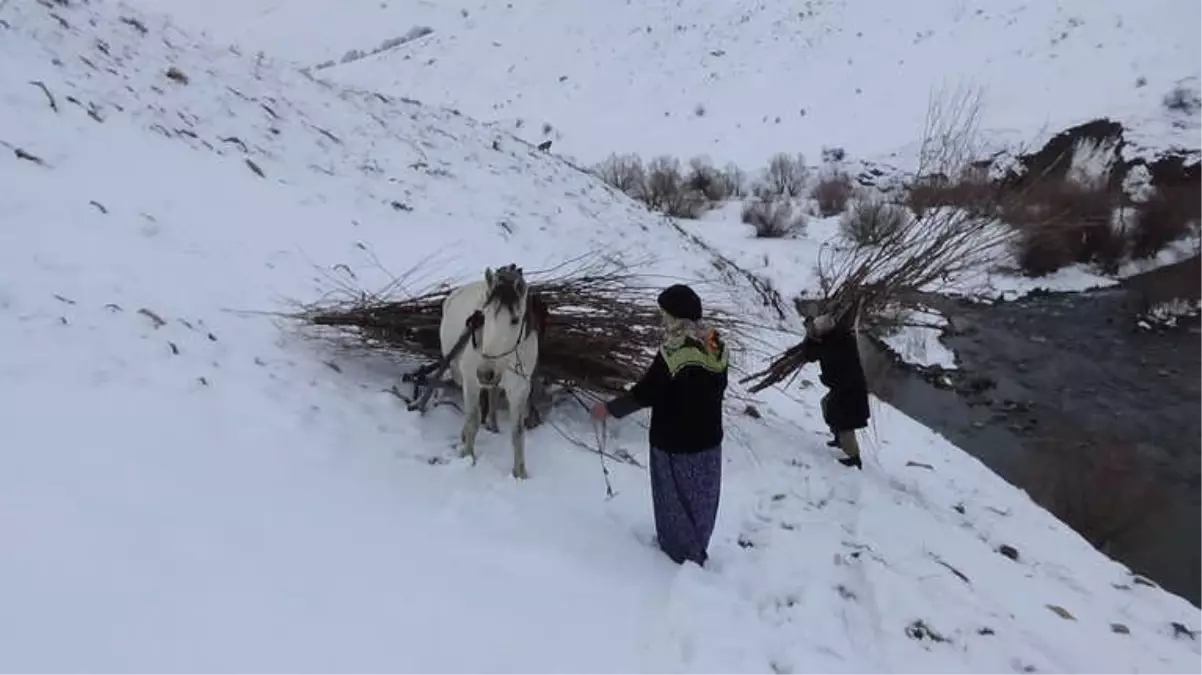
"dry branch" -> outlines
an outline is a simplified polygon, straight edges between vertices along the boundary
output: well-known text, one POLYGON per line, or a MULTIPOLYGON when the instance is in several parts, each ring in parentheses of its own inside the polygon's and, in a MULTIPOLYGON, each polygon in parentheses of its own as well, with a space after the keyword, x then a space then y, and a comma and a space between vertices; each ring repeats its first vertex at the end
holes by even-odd
MULTIPOLYGON (((626 264, 602 258, 587 262, 578 259, 546 271, 529 273, 531 298, 537 298, 546 309, 546 322, 540 341, 538 371, 542 378, 565 387, 595 394, 617 394, 640 377, 660 341, 660 313, 654 299, 660 287, 641 283, 626 264)), ((401 300, 391 294, 402 284, 399 279, 388 292, 376 294, 360 293, 348 300, 308 306, 292 317, 313 326, 332 327, 353 345, 435 360, 441 357, 439 330, 443 302, 452 289, 447 282, 401 300)), ((737 342, 741 324, 719 310, 708 311, 706 323, 722 332, 728 343, 737 342)))
MULTIPOLYGON (((868 245, 850 241, 822 247, 817 267, 821 292, 816 305, 838 322, 857 325, 892 303, 920 293, 937 292, 964 281, 967 277, 995 263, 1015 236, 1013 230, 1000 225, 992 209, 980 211, 955 208, 926 209, 920 217, 910 218, 868 245)), ((965 169, 972 159, 981 96, 974 91, 961 88, 951 95, 931 99, 919 157, 919 181, 965 169)), ((756 392, 791 378, 804 366, 801 343, 774 357, 768 367, 741 380, 755 383, 749 390, 756 392)))

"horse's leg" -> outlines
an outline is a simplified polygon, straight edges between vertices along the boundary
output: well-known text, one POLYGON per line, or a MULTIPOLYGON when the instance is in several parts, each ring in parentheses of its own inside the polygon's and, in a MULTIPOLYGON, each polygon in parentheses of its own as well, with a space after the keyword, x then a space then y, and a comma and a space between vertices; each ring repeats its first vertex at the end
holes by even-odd
POLYGON ((476 460, 474 445, 481 421, 481 411, 480 407, 481 389, 473 371, 461 377, 465 410, 465 418, 461 433, 461 444, 460 457, 470 457, 474 466, 476 460))
POLYGON ((482 392, 482 403, 485 407, 484 417, 484 427, 489 431, 495 433, 499 433, 500 429, 497 419, 497 414, 500 403, 500 396, 501 388, 497 386, 485 388, 482 392))
POLYGON ((524 479, 528 477, 525 461, 524 450, 524 444, 526 428, 525 422, 530 386, 526 381, 518 377, 514 376, 506 382, 506 396, 508 400, 512 427, 513 461, 513 468, 512 475, 518 479, 524 479))

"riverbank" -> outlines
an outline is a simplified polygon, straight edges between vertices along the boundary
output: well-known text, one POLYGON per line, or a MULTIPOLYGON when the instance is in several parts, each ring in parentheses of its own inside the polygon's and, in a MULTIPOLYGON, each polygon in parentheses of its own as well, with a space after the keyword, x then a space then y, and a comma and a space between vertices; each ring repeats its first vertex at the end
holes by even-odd
POLYGON ((878 396, 944 435, 1017 486, 1031 490, 1037 477, 1031 467, 1046 465, 1046 437, 1080 433, 1130 447, 1140 470, 1153 476, 1163 499, 1157 514, 1105 545, 1108 553, 1197 605, 1200 601, 1200 546, 1199 464, 1202 430, 1198 317, 1187 317, 1170 327, 1139 323, 1141 308, 1177 297, 1197 298, 1197 258, 1127 280, 1116 287, 1078 293, 1038 293, 1010 302, 984 304, 939 297, 922 299, 950 320, 941 342, 957 353, 957 370, 920 372, 900 362, 878 344, 869 351, 866 367, 880 371, 878 396))

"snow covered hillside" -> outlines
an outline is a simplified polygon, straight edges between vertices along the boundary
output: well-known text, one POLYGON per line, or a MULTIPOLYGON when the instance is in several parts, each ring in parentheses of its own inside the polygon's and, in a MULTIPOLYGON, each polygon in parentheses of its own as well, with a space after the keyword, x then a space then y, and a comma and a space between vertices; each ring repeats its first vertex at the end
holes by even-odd
MULTIPOLYGON (((848 471, 830 459, 813 387, 756 400, 763 419, 730 415, 723 500, 709 569, 678 568, 647 544, 651 520, 646 474, 636 466, 610 465, 618 495, 606 502, 597 459, 558 433, 590 440, 594 431, 577 411, 562 409, 527 439, 528 482, 510 480, 505 438, 482 434, 475 468, 454 457, 459 418, 449 407, 412 416, 387 392, 396 368, 337 355, 256 311, 285 310, 341 284, 371 290, 434 254, 425 280, 479 275, 484 266, 516 262, 535 269, 589 250, 658 256, 660 273, 698 278, 708 300, 753 307, 745 289, 723 284, 707 254, 641 207, 558 160, 470 118, 419 104, 315 81, 268 58, 207 44, 165 20, 106 1, 10 0, 0 10, 0 406, 0 668, 15 671, 651 671, 1194 672, 1199 662, 1198 609, 1130 574, 964 453, 884 405, 877 405, 864 473, 848 471)), ((645 459, 643 427, 630 422, 610 425, 608 444, 645 459)))
POLYGON ((197 18, 219 34, 313 66, 355 50, 367 53, 416 26, 429 27, 431 35, 326 70, 333 78, 453 107, 504 127, 531 142, 554 139, 556 151, 592 163, 615 151, 688 157, 708 153, 719 166, 727 161, 758 169, 772 152, 802 152, 816 161, 822 146, 844 146, 854 157, 877 158, 911 144, 918 137, 931 88, 959 82, 983 86, 986 96, 982 125, 1012 141, 1043 142, 1045 134, 1106 114, 1134 129, 1129 140, 1159 148, 1172 143, 1198 148, 1196 121, 1175 129, 1178 116, 1163 109, 1162 98, 1179 83, 1198 90, 1201 9, 1197 3, 1166 0, 1132 3, 1121 0, 1004 1, 987 3, 934 0, 917 5, 866 0, 810 0, 788 3, 658 0, 602 4, 585 0, 514 0, 446 5, 405 0, 339 3, 336 10, 322 2, 225 1, 232 6, 197 18))

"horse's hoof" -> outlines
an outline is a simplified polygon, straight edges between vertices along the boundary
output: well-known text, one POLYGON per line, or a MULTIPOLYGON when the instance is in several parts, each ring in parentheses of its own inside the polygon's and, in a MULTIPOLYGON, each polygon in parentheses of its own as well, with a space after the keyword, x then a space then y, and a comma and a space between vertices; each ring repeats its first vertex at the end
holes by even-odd
POLYGON ((515 479, 522 480, 528 479, 528 474, 524 466, 522 467, 514 467, 512 474, 515 479))

